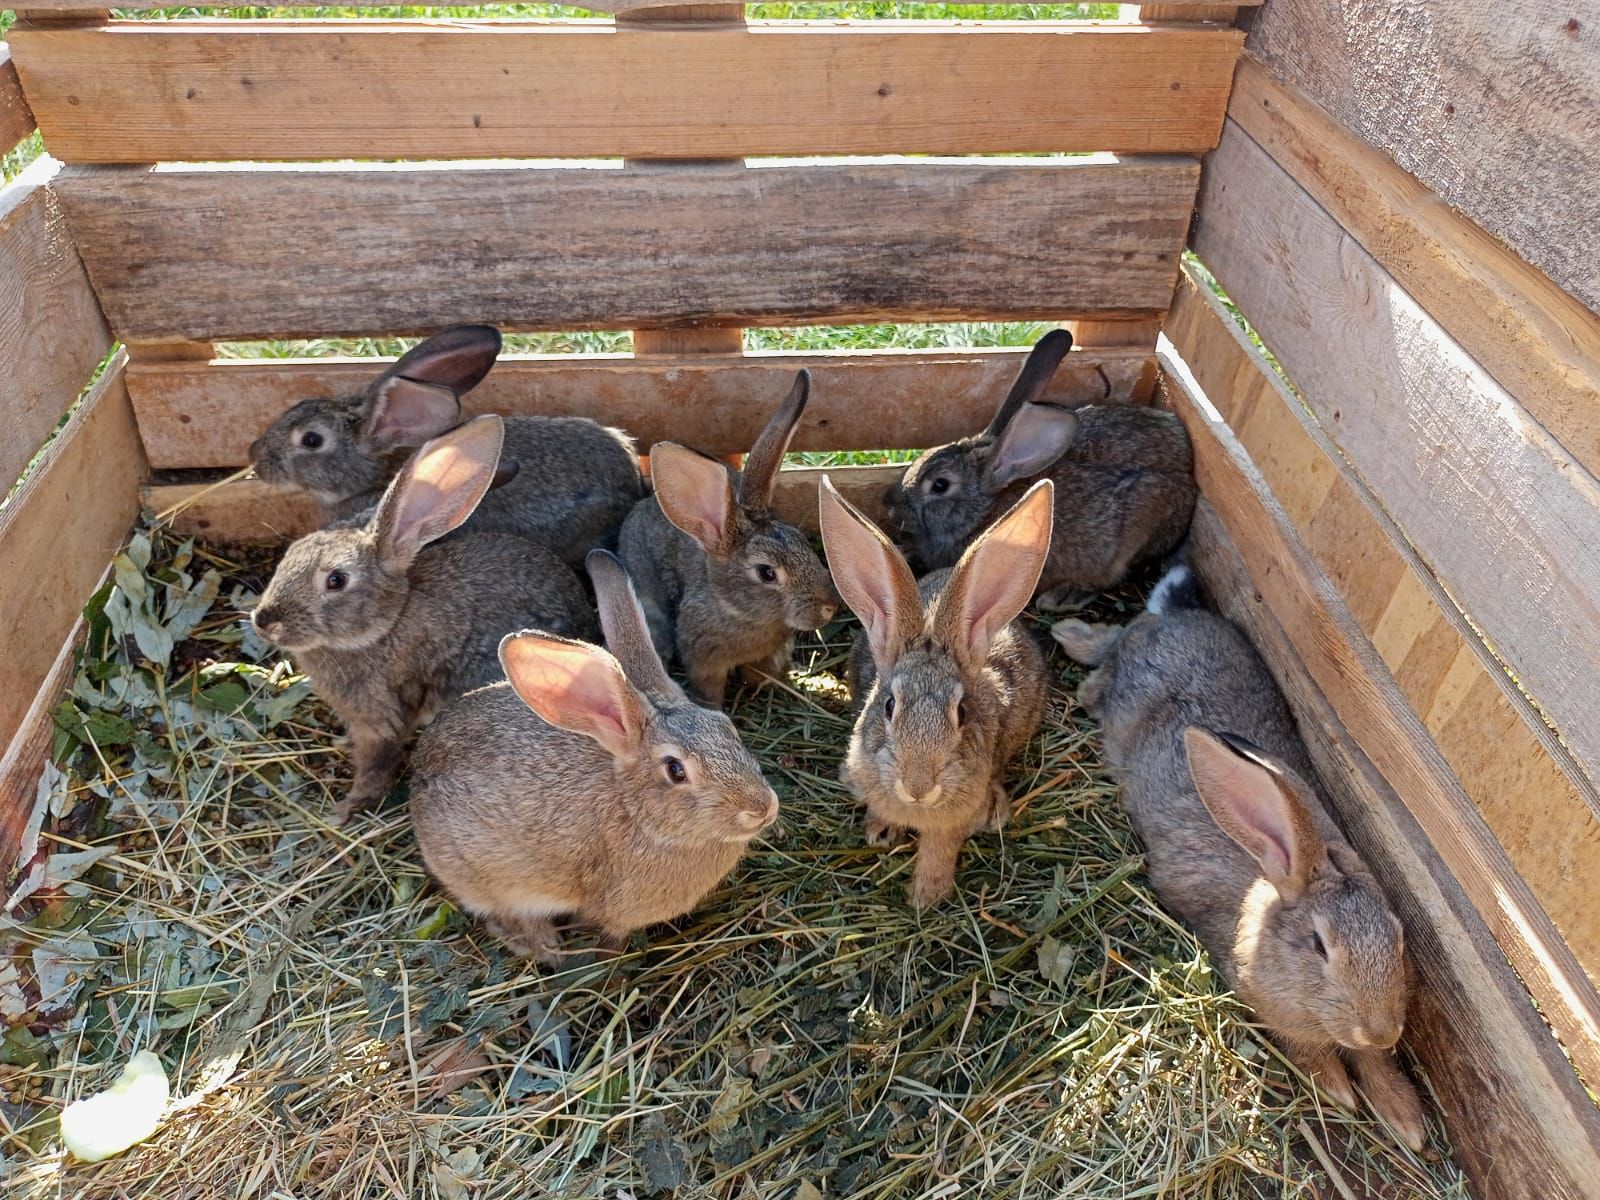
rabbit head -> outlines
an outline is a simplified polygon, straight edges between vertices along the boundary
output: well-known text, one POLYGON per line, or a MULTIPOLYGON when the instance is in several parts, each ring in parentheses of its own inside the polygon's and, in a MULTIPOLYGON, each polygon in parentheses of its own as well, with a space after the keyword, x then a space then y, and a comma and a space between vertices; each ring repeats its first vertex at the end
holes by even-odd
POLYGON ((304 488, 329 507, 382 490, 391 476, 396 459, 461 422, 460 396, 476 386, 489 372, 501 349, 501 335, 492 327, 473 324, 445 330, 414 347, 359 393, 302 400, 282 415, 249 448, 256 476, 269 483, 304 488))
POLYGON ((423 547, 459 527, 471 514, 494 479, 503 437, 502 418, 491 415, 474 419, 424 445, 393 480, 366 526, 318 530, 291 543, 250 619, 260 634, 278 647, 291 651, 313 649, 351 650, 373 645, 396 624, 409 593, 408 572, 423 547))
POLYGON ((912 542, 923 571, 952 566, 976 532, 989 521, 997 506, 1007 500, 1008 489, 1043 472, 1071 446, 1079 422, 1072 410, 1037 402, 1072 345, 1072 336, 1065 330, 1052 330, 1036 344, 988 426, 979 433, 927 451, 907 467, 902 478, 887 489, 884 499, 888 521, 912 542))
POLYGON ((612 757, 621 793, 638 798, 638 818, 656 839, 670 843, 747 842, 777 818, 779 801, 725 713, 693 704, 668 675, 652 645, 643 613, 623 565, 609 551, 597 550, 588 555, 587 566, 595 588, 607 649, 538 632, 509 635, 500 644, 500 658, 510 685, 533 712, 549 724, 593 739, 612 757))
POLYGON ((781 462, 804 410, 809 390, 809 373, 801 370, 784 404, 769 422, 748 455, 743 471, 737 473, 718 461, 674 443, 659 443, 649 455, 657 499, 666 518, 705 551, 708 584, 720 603, 743 624, 784 626, 799 631, 816 629, 831 619, 840 601, 832 581, 804 533, 775 517, 771 505, 781 462))
POLYGON ((1260 1006, 1277 1026, 1291 1013, 1295 1024, 1316 1029, 1329 1040, 1349 1049, 1388 1049, 1403 1032, 1408 984, 1401 926, 1372 878, 1364 870, 1342 871, 1320 835, 1308 807, 1309 786, 1279 760, 1239 738, 1190 726, 1182 732, 1190 776, 1204 805, 1223 832, 1255 860, 1263 876, 1247 895, 1239 913, 1237 966, 1271 997, 1260 1006))
POLYGON ((825 476, 821 486, 820 512, 825 550, 840 592, 863 624, 876 677, 856 723, 847 761, 847 774, 859 797, 871 804, 875 795, 907 806, 934 822, 941 811, 964 812, 989 797, 1001 717, 999 697, 984 677, 997 639, 1028 603, 1049 549, 1054 485, 1042 479, 967 549, 953 570, 923 582, 938 587, 927 606, 906 560, 878 528, 843 498, 825 476))

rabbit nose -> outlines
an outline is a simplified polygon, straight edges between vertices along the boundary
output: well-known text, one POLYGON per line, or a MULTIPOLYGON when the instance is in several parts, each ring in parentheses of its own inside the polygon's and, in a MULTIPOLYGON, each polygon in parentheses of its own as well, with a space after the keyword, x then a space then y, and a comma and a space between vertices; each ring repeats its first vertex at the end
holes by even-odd
POLYGON ((1356 1025, 1351 1031, 1351 1040, 1357 1048, 1367 1048, 1390 1049, 1399 1041, 1402 1031, 1401 1025, 1385 1022, 1366 1025, 1356 1025))
POLYGON ((265 606, 258 606, 251 614, 251 622, 258 632, 270 636, 281 628, 281 614, 275 609, 265 606))
POLYGON ((251 443, 248 449, 248 456, 253 463, 260 458, 263 451, 263 446, 264 438, 258 438, 251 443))

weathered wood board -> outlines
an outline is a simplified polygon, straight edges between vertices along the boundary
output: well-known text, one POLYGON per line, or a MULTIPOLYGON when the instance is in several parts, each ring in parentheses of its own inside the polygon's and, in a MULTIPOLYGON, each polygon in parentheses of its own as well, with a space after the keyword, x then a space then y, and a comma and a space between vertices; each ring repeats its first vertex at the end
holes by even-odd
POLYGON ((0 41, 0 155, 7 153, 35 130, 34 118, 23 94, 18 76, 11 59, 10 46, 0 41))

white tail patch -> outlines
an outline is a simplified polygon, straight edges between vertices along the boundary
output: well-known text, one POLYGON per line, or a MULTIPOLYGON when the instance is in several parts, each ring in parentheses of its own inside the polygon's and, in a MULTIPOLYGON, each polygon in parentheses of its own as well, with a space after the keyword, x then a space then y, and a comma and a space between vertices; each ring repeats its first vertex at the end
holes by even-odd
POLYGON ((1148 612, 1160 615, 1176 600, 1181 602, 1187 592, 1193 589, 1194 583, 1189 565, 1180 563, 1171 568, 1159 581, 1149 596, 1146 607, 1148 612))

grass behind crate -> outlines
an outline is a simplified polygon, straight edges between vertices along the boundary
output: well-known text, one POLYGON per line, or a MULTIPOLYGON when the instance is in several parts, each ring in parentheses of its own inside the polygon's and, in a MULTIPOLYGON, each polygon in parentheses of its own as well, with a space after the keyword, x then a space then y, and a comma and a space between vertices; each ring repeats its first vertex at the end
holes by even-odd
MULTIPOLYGON (((39 952, 77 955, 64 1000, 6 1035, 0 1157, 10 1196, 436 1198, 716 1196, 770 1200, 1059 1197, 1465 1196, 1448 1164, 1412 1158, 1369 1124, 1317 1108, 1221 989, 1198 945, 1154 903, 1090 724, 1069 698, 1080 673, 1056 655, 1048 724, 1011 773, 1016 813, 1004 837, 980 836, 963 853, 957 898, 919 917, 904 903, 912 856, 868 850, 836 772, 850 721, 840 680, 850 632, 840 624, 804 641, 791 687, 738 695, 733 715, 785 805, 782 825, 697 912, 640 940, 616 967, 576 964, 550 975, 512 959, 427 884, 399 804, 342 832, 325 823, 347 775, 330 714, 239 624, 271 562, 211 556, 156 533, 118 561, 117 589, 103 596, 72 698, 58 713, 68 772, 48 782, 53 852, 107 854, 43 903, 30 899, 5 937, 25 972, 39 952), (171 1072, 178 1110, 150 1142, 97 1167, 63 1166, 52 1127, 60 1103, 105 1085, 135 1048, 153 1048, 171 1072)), ((1139 605, 1130 588, 1093 614, 1123 620, 1139 605)))

